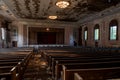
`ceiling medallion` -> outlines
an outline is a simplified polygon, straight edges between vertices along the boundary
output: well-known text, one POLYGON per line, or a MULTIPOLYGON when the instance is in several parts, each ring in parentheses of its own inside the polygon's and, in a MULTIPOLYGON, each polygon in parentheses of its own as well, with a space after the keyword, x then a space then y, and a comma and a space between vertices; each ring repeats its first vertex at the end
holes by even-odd
POLYGON ((57 16, 49 16, 49 19, 57 19, 57 16))
POLYGON ((65 1, 58 1, 57 3, 56 1, 56 6, 58 6, 60 8, 66 8, 71 4, 69 2, 65 1))

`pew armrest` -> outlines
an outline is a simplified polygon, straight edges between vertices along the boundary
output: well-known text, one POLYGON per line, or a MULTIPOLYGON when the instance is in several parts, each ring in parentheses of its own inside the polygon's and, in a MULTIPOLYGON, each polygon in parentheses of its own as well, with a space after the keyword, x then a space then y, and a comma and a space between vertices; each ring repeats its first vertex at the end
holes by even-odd
POLYGON ((74 73, 74 80, 83 80, 83 79, 78 73, 74 73))

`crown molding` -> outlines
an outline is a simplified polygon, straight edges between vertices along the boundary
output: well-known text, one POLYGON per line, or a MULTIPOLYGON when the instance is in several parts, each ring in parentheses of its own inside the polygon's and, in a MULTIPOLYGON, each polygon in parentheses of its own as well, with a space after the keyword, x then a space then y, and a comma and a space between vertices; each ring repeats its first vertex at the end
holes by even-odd
POLYGON ((31 26, 41 26, 39 25, 48 26, 53 26, 66 27, 77 27, 77 25, 78 27, 77 22, 66 22, 62 21, 50 20, 41 20, 27 19, 19 19, 19 22, 23 24, 25 24, 31 26))

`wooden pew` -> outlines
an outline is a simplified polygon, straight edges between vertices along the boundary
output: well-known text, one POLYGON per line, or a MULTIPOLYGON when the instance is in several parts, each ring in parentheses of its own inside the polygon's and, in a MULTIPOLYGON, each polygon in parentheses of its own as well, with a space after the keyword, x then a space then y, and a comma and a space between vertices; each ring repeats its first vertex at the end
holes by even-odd
POLYGON ((80 73, 74 73, 74 80, 83 80, 83 78, 78 74, 80 73))
POLYGON ((1 55, 0 60, 13 59, 22 59, 26 56, 19 57, 21 56, 4 56, 6 57, 2 56, 1 55))
MULTIPOLYGON (((80 74, 81 73, 74 73, 74 80, 83 80, 83 79, 80 74)), ((105 79, 108 80, 120 80, 120 78, 113 78, 111 79, 105 79)))
POLYGON ((0 78, 3 79, 1 78, 6 78, 8 80, 18 80, 19 78, 19 73, 21 73, 17 70, 20 69, 20 66, 18 66, 19 64, 19 62, 1 62, 0 65, 0 78), (18 73, 18 74, 17 75, 17 73, 18 73), (11 77, 11 78, 10 79, 10 77, 11 77))
POLYGON ((0 64, 2 62, 18 62, 23 60, 21 59, 6 59, 4 60, 0 60, 0 64))
POLYGON ((19 63, 17 62, 2 62, 1 61, 0 66, 8 66, 17 65, 19 63))
POLYGON ((51 66, 52 62, 52 58, 58 58, 58 57, 62 58, 63 56, 63 58, 72 57, 81 57, 83 56, 74 52, 68 52, 70 51, 64 52, 62 52, 58 51, 60 52, 51 52, 43 54, 47 57, 44 58, 48 61, 48 65, 51 66))
POLYGON ((87 63, 98 62, 96 63, 103 62, 107 62, 116 61, 120 61, 120 58, 105 58, 101 59, 103 58, 97 59, 92 58, 94 59, 85 59, 87 58, 83 59, 77 59, 75 58, 74 60, 68 59, 70 60, 63 59, 59 60, 59 59, 55 61, 55 63, 56 64, 52 65, 52 75, 56 80, 60 78, 60 73, 62 70, 62 65, 68 64, 81 63, 87 63))
MULTIPOLYGON (((60 51, 57 51, 53 52, 55 51, 50 51, 49 53, 49 51, 46 53, 45 54, 47 58, 49 64, 48 64, 51 70, 52 68, 53 71, 52 71, 54 75, 54 68, 53 66, 56 65, 54 63, 54 59, 56 58, 60 58, 61 60, 64 56, 65 59, 65 57, 69 58, 67 57, 80 58, 95 58, 96 57, 97 58, 100 58, 98 57, 97 57, 96 56, 95 54, 93 57, 89 56, 85 56, 77 53, 78 54, 74 53, 73 54, 74 50, 73 52, 65 51, 67 52, 62 51, 58 50, 60 51), (69 56, 72 54, 76 55, 74 56, 69 56)), ((108 56, 108 53, 106 56, 102 55, 103 56, 99 56, 102 57, 106 57, 107 56, 108 57, 113 57, 111 56, 112 55, 108 56)), ((97 56, 98 56, 98 53, 97 55, 97 56)), ((83 54, 83 53, 82 52, 82 54, 83 54)), ((115 57, 116 57, 116 56, 115 55, 115 57)))
MULTIPOLYGON (((89 54, 90 56, 83 55, 83 53, 79 53, 67 52, 51 52, 53 53, 49 52, 51 53, 45 53, 45 54, 47 58, 46 58, 48 62, 48 65, 51 66, 52 62, 52 58, 59 57, 67 57, 65 58, 69 57, 82 58, 103 58, 110 57, 108 58, 116 57, 120 57, 120 55, 115 55, 109 54, 103 55, 95 53, 93 54, 97 54, 95 55, 92 54, 94 53, 89 54)), ((103 54, 105 54, 104 52, 103 54)), ((88 54, 87 53, 87 55, 88 55, 88 54)))
POLYGON ((74 64, 65 65, 61 66, 63 67, 63 79, 61 80, 74 80, 74 73, 76 73, 76 72, 81 74, 81 75, 84 79, 85 80, 91 80, 91 76, 93 79, 94 80, 100 80, 101 78, 101 80, 114 78, 118 78, 120 75, 119 76, 120 72, 120 64, 119 66, 120 62, 120 61, 113 61, 109 62, 105 62, 97 63, 98 62, 94 63, 88 63, 74 64), (98 78, 101 77, 100 79, 98 78), (114 74, 115 73, 117 74, 114 74), (98 76, 99 75, 101 76, 98 76))
POLYGON ((23 72, 24 72, 29 61, 32 56, 32 53, 30 53, 26 56, 27 55, 22 56, 24 55, 20 56, 22 55, 18 56, 20 55, 12 55, 8 56, 10 55, 5 55, 4 53, 4 57, 1 57, 3 55, 3 54, 0 54, 1 56, 0 56, 0 60, 1 64, 0 62, 1 71, 4 71, 0 73, 0 78, 3 79, 1 78, 6 78, 6 80, 22 80, 22 78, 23 72), (11 67, 12 66, 14 67, 11 67), (3 69, 5 70, 2 70, 3 69))
POLYGON ((103 59, 103 58, 110 58, 111 59, 112 58, 116 59, 116 58, 119 59, 119 56, 116 57, 115 55, 115 58, 110 56, 103 56, 103 57, 94 57, 94 56, 93 57, 91 56, 91 57, 85 57, 85 56, 82 56, 75 53, 75 54, 69 54, 69 53, 66 53, 66 54, 65 53, 63 54, 63 53, 61 54, 56 53, 55 55, 50 55, 49 59, 48 59, 48 65, 50 67, 50 69, 52 69, 52 66, 56 65, 54 63, 55 63, 55 60, 59 59, 58 60, 62 60, 63 59, 63 60, 67 60, 67 59, 70 60, 71 59, 71 60, 75 60, 76 59, 77 60, 78 59, 78 60, 81 60, 81 59, 103 59), (71 56, 71 55, 74 55, 74 56, 71 56), (56 55, 57 54, 57 55, 56 55), (65 55, 64 54, 65 54, 65 55))
POLYGON ((26 69, 30 59, 31 59, 33 55, 32 51, 30 54, 25 57, 22 61, 18 63, 17 68, 17 70, 19 74, 19 80, 21 80, 26 69))
POLYGON ((86 60, 91 59, 93 58, 89 58, 85 57, 87 58, 79 57, 71 57, 67 56, 69 57, 62 56, 58 56, 56 57, 52 57, 52 60, 49 66, 52 73, 52 76, 55 77, 55 69, 60 68, 56 65, 59 64, 59 62, 61 65, 62 61, 61 63, 59 61, 63 60, 63 64, 64 63, 66 62, 67 63, 67 61, 71 60, 71 62, 68 62, 69 63, 75 63, 73 62, 78 63, 81 61, 84 61, 84 58, 86 60))
MULTIPOLYGON (((89 48, 84 48, 86 49, 81 48, 79 52, 79 49, 73 49, 71 48, 69 49, 66 50, 66 49, 61 50, 63 49, 56 49, 54 50, 53 48, 53 51, 51 50, 52 51, 48 50, 45 51, 47 52, 43 53, 48 62, 50 67, 52 68, 49 68, 53 70, 55 69, 54 65, 56 65, 55 61, 53 61, 57 58, 62 59, 63 57, 66 58, 64 57, 68 58, 69 56, 68 55, 70 54, 64 55, 64 54, 68 53, 72 53, 76 54, 77 52, 77 56, 73 57, 74 58, 79 58, 77 57, 82 58, 86 58, 84 57, 91 58, 104 58, 109 57, 107 58, 117 57, 117 59, 120 55, 117 54, 119 54, 118 50, 117 53, 114 54, 114 52, 117 52, 115 50, 111 51, 110 51, 106 49, 104 50, 106 51, 97 49, 89 48), (66 51, 66 52, 63 51, 67 50, 66 51), (92 54, 91 52, 92 49, 92 54)), ((54 75, 54 70, 53 72, 54 75)))
POLYGON ((17 80, 16 71, 16 67, 10 66, 6 67, 1 67, 0 70, 0 79, 4 79, 3 78, 6 80, 17 80), (2 72, 2 70, 3 70, 3 71, 2 72))
MULTIPOLYGON (((70 76, 69 73, 70 72, 72 71, 73 73, 76 72, 78 73, 79 77, 79 78, 75 80, 109 80, 110 79, 117 80, 115 79, 120 78, 120 73, 119 75, 120 71, 119 72, 120 68, 120 67, 112 67, 110 68, 100 68, 86 69, 77 69, 77 71, 73 70, 73 69, 67 72, 67 73, 66 77, 70 76)), ((74 75, 74 79, 73 79, 73 76, 71 76, 72 79, 69 80, 73 80, 76 78, 75 77, 74 75)), ((68 79, 65 79, 65 75, 63 80, 68 80, 68 79)))
MULTIPOLYGON (((61 51, 60 50, 56 52, 56 51, 54 52, 53 50, 52 52, 45 52, 43 53, 46 57, 48 62, 49 61, 49 64, 51 62, 51 58, 56 56, 57 57, 57 56, 65 56, 68 57, 68 54, 70 56, 70 54, 75 54, 76 56, 73 56, 73 57, 98 57, 99 58, 99 57, 106 57, 107 56, 107 57, 113 57, 114 56, 114 57, 120 56, 120 55, 117 55, 116 53, 111 54, 110 50, 109 53, 102 53, 102 54, 98 54, 102 52, 98 52, 98 51, 97 52, 94 52, 94 51, 92 53, 89 50, 88 53, 85 53, 85 51, 84 52, 79 51, 77 52, 77 51, 72 51, 71 53, 70 51, 66 51, 65 53, 64 51, 61 51)), ((71 57, 72 57, 72 56, 71 57)))

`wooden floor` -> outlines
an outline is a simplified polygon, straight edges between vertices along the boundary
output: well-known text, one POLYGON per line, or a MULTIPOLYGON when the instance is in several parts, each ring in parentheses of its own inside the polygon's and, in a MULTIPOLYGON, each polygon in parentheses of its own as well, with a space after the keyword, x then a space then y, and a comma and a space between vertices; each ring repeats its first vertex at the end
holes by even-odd
POLYGON ((51 73, 50 75, 47 69, 47 65, 45 60, 41 58, 41 55, 39 54, 35 54, 37 55, 34 55, 30 61, 26 70, 24 76, 23 75, 24 80, 52 80, 51 75, 51 73))

